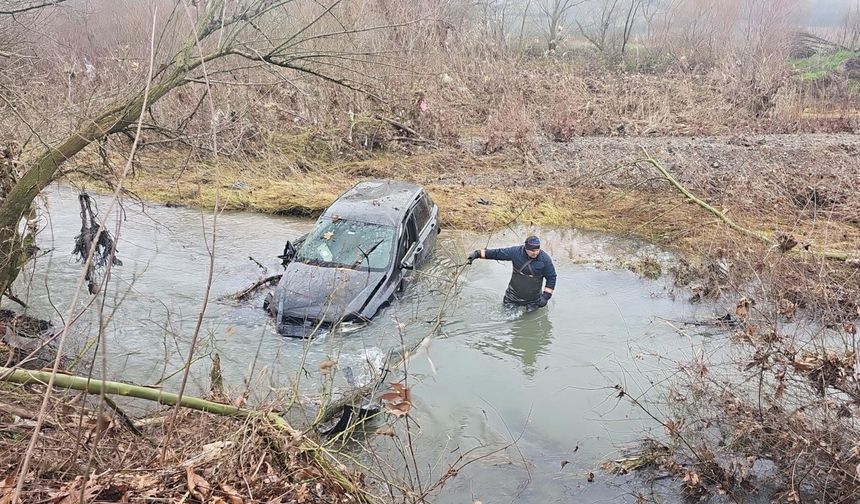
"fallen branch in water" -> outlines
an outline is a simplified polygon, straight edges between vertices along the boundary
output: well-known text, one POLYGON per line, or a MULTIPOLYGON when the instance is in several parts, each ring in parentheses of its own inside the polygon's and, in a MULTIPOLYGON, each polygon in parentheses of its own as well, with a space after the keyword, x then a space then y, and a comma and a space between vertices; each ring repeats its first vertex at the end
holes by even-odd
POLYGON ((775 239, 757 231, 746 228, 736 223, 724 213, 696 196, 687 189, 664 168, 657 160, 650 156, 645 148, 641 147, 643 153, 645 157, 637 161, 648 163, 661 173, 664 178, 690 201, 710 212, 727 225, 733 230, 763 243, 773 248, 778 248, 786 252, 793 251, 797 253, 817 257, 854 263, 858 262, 844 252, 828 250, 808 250, 804 248, 796 249, 792 248, 796 243, 786 246, 782 240, 775 239))
POLYGON ((280 281, 282 274, 274 274, 276 275, 271 275, 256 282, 247 288, 228 296, 225 296, 221 299, 226 299, 226 298, 238 300, 244 300, 258 289, 264 286, 280 281))

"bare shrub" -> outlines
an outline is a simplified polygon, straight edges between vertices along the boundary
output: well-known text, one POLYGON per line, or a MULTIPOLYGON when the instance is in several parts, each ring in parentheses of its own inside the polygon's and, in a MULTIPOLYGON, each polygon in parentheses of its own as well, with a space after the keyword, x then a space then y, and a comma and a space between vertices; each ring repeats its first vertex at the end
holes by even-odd
POLYGON ((489 154, 503 150, 510 147, 525 153, 531 153, 535 151, 534 135, 535 129, 530 112, 521 97, 514 95, 504 95, 489 112, 487 123, 487 136, 483 148, 484 153, 489 154))

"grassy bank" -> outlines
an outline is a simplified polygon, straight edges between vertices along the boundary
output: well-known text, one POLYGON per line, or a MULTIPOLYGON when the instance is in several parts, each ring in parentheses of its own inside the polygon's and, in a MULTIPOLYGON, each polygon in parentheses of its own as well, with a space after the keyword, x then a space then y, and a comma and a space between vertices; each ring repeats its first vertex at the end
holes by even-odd
POLYGON ((512 148, 492 154, 477 154, 466 149, 449 147, 373 152, 345 152, 316 143, 268 149, 255 158, 190 161, 182 152, 153 152, 140 156, 140 170, 125 184, 132 193, 147 201, 204 208, 218 208, 284 215, 315 217, 357 180, 384 178, 407 180, 425 186, 440 207, 443 227, 477 231, 492 231, 514 223, 542 227, 572 227, 634 235, 691 252, 726 230, 713 215, 692 204, 650 170, 635 163, 641 144, 647 142, 693 193, 729 211, 740 224, 764 233, 789 232, 814 247, 851 251, 860 248, 860 230, 852 219, 855 210, 850 195, 842 193, 853 184, 853 150, 844 146, 842 137, 826 143, 817 138, 778 141, 760 139, 758 148, 737 146, 735 138, 688 141, 632 138, 576 144, 536 157, 512 148), (824 198, 831 200, 826 219, 812 207, 825 205, 824 198), (761 171, 782 170, 772 181, 762 180, 761 171), (783 167, 789 158, 797 173, 783 167), (833 182, 823 187, 822 180, 833 182))

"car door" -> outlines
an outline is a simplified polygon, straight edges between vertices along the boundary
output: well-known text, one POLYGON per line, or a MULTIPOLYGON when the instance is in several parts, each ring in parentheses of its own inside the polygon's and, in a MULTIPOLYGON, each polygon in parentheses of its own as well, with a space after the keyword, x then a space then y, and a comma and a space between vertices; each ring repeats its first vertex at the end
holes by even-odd
POLYGON ((415 262, 415 268, 423 265, 430 257, 435 247, 438 231, 438 221, 437 210, 427 195, 423 191, 421 195, 418 199, 410 212, 410 216, 417 231, 417 242, 415 262))

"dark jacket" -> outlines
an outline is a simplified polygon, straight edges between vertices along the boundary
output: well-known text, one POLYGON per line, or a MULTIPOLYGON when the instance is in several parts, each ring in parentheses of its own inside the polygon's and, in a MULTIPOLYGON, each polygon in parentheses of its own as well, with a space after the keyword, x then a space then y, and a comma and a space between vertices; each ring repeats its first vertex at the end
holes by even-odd
POLYGON ((545 279, 545 288, 555 289, 557 275, 550 256, 542 250, 535 259, 529 258, 523 245, 511 247, 485 250, 485 258, 512 262, 512 278, 505 296, 505 301, 520 304, 527 304, 535 301, 542 290, 540 283, 545 279))

